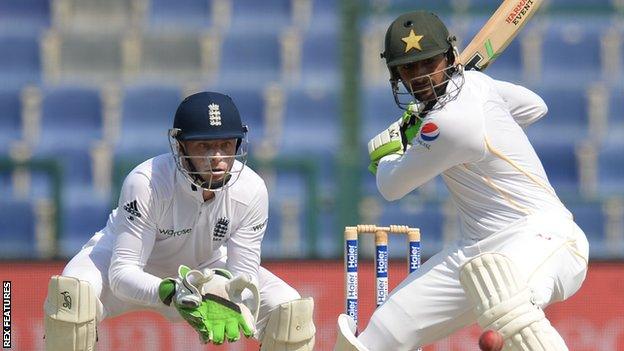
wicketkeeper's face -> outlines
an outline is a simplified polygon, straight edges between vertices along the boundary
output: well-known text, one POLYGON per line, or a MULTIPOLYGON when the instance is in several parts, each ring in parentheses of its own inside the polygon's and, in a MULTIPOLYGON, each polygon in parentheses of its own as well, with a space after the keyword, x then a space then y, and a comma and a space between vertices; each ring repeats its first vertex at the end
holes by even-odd
POLYGON ((446 54, 440 54, 430 58, 397 66, 397 70, 404 86, 418 101, 428 101, 436 98, 436 90, 440 91, 449 78, 447 72, 448 64, 446 54))
POLYGON ((192 163, 198 175, 206 181, 221 181, 231 169, 236 157, 236 151, 237 139, 220 139, 216 140, 211 140, 189 141, 183 142, 186 151, 187 161, 192 163))

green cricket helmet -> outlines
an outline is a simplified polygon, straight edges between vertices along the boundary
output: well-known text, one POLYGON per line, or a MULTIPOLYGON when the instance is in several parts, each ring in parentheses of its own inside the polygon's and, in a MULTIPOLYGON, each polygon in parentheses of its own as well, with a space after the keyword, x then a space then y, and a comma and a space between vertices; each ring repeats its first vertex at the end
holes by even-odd
POLYGON ((453 45, 454 37, 451 37, 447 28, 438 16, 430 12, 424 11, 416 11, 401 15, 392 22, 385 35, 385 48, 382 56, 386 61, 388 68, 408 63, 424 60, 453 49, 453 45))
MULTIPOLYGON (((455 61, 458 56, 454 44, 456 38, 450 34, 446 26, 436 14, 426 11, 416 11, 401 15, 392 22, 385 35, 385 47, 381 57, 385 60, 391 76, 391 84, 397 105, 404 110, 415 101, 415 93, 409 86, 409 82, 402 82, 407 92, 401 92, 400 84, 401 80, 397 70, 397 66, 428 59, 440 54, 446 54, 449 63, 444 72, 448 79, 437 86, 432 86, 436 95, 435 101, 441 102, 442 95, 446 95, 444 91, 453 74, 460 70, 455 61), (408 102, 400 100, 402 95, 407 97, 408 102)), ((433 101, 417 101, 425 107, 428 103, 432 106, 433 101)), ((433 107, 429 106, 428 110, 433 107)))

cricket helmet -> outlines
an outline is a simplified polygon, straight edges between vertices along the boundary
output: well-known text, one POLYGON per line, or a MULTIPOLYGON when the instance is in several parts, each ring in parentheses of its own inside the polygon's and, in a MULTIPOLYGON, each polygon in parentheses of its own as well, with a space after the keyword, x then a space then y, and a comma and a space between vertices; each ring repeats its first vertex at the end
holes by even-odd
MULTIPOLYGON (((429 111, 441 107, 447 102, 456 97, 463 83, 463 74, 460 82, 454 82, 452 87, 446 88, 455 72, 463 73, 461 65, 457 64, 456 59, 458 55, 454 43, 456 38, 450 34, 446 26, 436 14, 426 11, 416 11, 401 15, 392 22, 385 35, 385 48, 381 56, 385 61, 390 73, 390 82, 396 104, 401 108, 407 110, 414 102, 416 92, 411 90, 409 82, 402 82, 398 72, 398 66, 428 59, 440 54, 446 54, 448 65, 443 71, 446 78, 442 84, 434 85, 432 82, 431 87, 435 94, 435 99, 427 101, 416 101, 419 111, 429 111)), ((430 76, 438 72, 430 72, 430 76)))
POLYGON ((247 156, 247 126, 242 123, 240 114, 234 102, 229 96, 215 92, 201 92, 186 97, 178 107, 174 119, 173 128, 169 130, 170 147, 178 168, 193 185, 212 191, 221 190, 233 184, 246 164, 247 156), (221 158, 230 158, 232 165, 220 181, 215 181, 213 172, 204 172, 196 169, 192 159, 209 162, 217 156, 209 156, 189 155, 182 142, 188 141, 201 141, 222 140, 224 139, 237 139, 236 152, 232 155, 218 156, 221 158))

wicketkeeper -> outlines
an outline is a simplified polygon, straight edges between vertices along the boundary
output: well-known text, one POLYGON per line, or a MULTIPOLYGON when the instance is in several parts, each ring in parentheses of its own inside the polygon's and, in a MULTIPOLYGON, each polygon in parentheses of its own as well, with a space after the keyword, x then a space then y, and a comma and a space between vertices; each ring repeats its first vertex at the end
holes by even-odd
POLYGON ((313 299, 301 297, 294 289, 260 265, 261 246, 268 215, 268 197, 265 182, 246 165, 247 151, 246 127, 242 123, 238 110, 229 96, 213 92, 203 92, 186 97, 179 105, 172 128, 169 133, 172 152, 149 159, 138 166, 126 177, 121 192, 118 208, 113 210, 104 229, 96 233, 67 265, 61 275, 51 277, 45 304, 45 342, 47 350, 62 351, 95 350, 97 324, 105 318, 140 309, 154 310, 173 320, 185 320, 198 332, 201 342, 218 344, 237 341, 241 336, 258 338, 262 350, 309 351, 314 347, 313 299))

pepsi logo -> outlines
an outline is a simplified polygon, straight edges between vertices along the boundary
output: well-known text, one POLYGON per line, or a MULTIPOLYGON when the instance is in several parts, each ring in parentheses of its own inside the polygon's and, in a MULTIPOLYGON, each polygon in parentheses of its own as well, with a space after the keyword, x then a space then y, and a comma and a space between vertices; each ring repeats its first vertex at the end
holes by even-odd
POLYGON ((440 132, 438 126, 434 123, 432 122, 428 122, 422 126, 420 133, 422 140, 430 142, 434 140, 438 137, 440 132))

